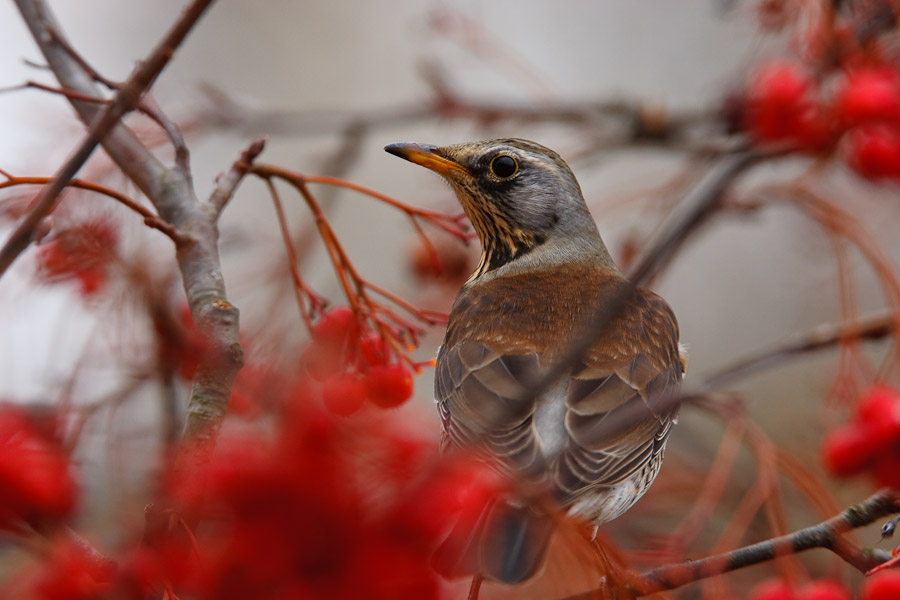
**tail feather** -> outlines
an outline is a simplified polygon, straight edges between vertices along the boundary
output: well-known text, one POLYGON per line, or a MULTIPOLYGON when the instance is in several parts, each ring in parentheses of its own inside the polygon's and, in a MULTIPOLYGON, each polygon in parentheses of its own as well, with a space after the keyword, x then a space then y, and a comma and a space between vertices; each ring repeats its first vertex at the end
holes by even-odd
POLYGON ((487 579, 508 584, 520 583, 534 576, 543 564, 547 548, 555 527, 551 519, 526 506, 516 506, 501 500, 486 506, 474 523, 458 523, 435 553, 433 561, 436 570, 447 579, 478 574, 487 579))

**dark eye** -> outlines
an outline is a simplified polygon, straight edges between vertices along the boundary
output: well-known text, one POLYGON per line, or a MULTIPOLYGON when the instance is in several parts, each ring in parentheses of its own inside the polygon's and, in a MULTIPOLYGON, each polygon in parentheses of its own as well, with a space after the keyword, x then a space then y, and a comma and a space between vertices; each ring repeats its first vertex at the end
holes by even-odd
POLYGON ((490 171, 496 176, 502 179, 508 178, 514 175, 518 169, 518 165, 515 159, 508 155, 498 155, 490 162, 490 171))

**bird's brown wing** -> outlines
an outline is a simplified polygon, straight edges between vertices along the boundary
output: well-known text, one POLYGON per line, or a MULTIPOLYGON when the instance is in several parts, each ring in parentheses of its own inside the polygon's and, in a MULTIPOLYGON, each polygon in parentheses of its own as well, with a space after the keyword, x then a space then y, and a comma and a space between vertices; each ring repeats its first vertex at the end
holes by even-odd
POLYGON ((677 408, 673 400, 678 391, 683 369, 678 357, 678 330, 673 314, 663 300, 650 292, 638 290, 613 323, 614 336, 601 335, 581 364, 571 372, 562 410, 566 439, 561 455, 542 457, 539 439, 547 436, 535 429, 536 400, 532 392, 541 375, 541 355, 535 352, 519 356, 497 350, 498 342, 469 340, 440 348, 436 365, 436 398, 447 444, 466 447, 478 446, 503 459, 515 473, 538 471, 552 463, 553 478, 564 502, 569 502, 591 488, 613 486, 634 476, 661 452, 677 408))
POLYGON ((565 425, 568 436, 567 446, 555 464, 555 482, 569 505, 576 502, 581 496, 631 480, 639 490, 652 480, 677 410, 677 397, 684 368, 678 352, 678 332, 676 322, 669 306, 653 293, 639 290, 617 321, 616 340, 608 339, 594 346, 587 356, 584 368, 574 374, 567 391, 565 425))
POLYGON ((530 389, 539 371, 539 356, 535 353, 518 356, 504 355, 477 341, 465 341, 449 348, 445 346, 440 349, 436 363, 435 394, 443 429, 445 445, 479 448, 502 458, 514 471, 521 473, 539 469, 543 464, 531 426, 536 402, 530 389))

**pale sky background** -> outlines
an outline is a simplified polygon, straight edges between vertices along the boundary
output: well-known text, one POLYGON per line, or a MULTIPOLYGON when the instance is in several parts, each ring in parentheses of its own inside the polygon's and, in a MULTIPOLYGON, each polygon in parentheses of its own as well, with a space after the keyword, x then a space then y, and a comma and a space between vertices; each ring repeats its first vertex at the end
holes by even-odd
MULTIPOLYGON (((173 118, 184 119, 206 109, 200 85, 209 83, 240 103, 260 109, 361 111, 430 101, 419 67, 426 60, 438 62, 455 88, 471 98, 518 104, 539 100, 554 102, 641 98, 679 109, 715 109, 725 89, 739 83, 756 61, 782 53, 788 40, 762 40, 748 2, 730 2, 738 8, 725 12, 719 0, 426 1, 422 0, 265 1, 223 0, 211 6, 154 88, 155 99, 173 118), (435 12, 472 18, 492 43, 480 56, 427 25, 435 12)), ((655 287, 674 307, 690 356, 688 384, 747 354, 839 316, 836 271, 831 245, 815 226, 792 210, 778 207, 743 219, 721 218, 692 239, 655 287)), ((112 315, 92 310, 63 288, 33 286, 33 250, 0 280, 0 400, 54 401, 85 346, 106 348, 113 357, 117 341, 102 333, 112 315)), ((562 127, 492 126, 444 120, 377 129, 362 140, 357 165, 346 178, 417 205, 455 211, 450 191, 435 175, 382 152, 385 144, 408 140, 442 144, 504 136, 532 138, 569 156, 584 144, 562 127)), ((162 35, 185 3, 173 0, 61 0, 50 3, 71 42, 104 76, 121 81, 162 35)), ((815 466, 822 420, 819 410, 836 369, 833 353, 807 359, 742 382, 753 412, 771 435, 792 441, 803 459, 815 466)), ((21 175, 51 175, 60 165, 82 132, 66 102, 39 91, 0 94, 0 168, 21 175)), ((408 224, 388 209, 358 195, 340 193, 330 200, 335 225, 361 273, 419 303, 432 302, 435 293, 417 288, 403 267, 413 236, 408 224)), ((615 256, 635 214, 606 207, 666 183, 680 165, 675 155, 641 149, 572 163, 602 233, 615 256)), ((270 202, 260 182, 247 182, 228 208, 222 222, 226 285, 250 327, 260 323, 244 276, 264 267, 281 246, 270 202), (245 226, 253 233, 235 248, 233 236, 245 226)), ((96 459, 106 448, 113 463, 126 456, 151 456, 149 434, 158 416, 151 389, 148 403, 119 411, 112 444, 106 436, 112 421, 100 421, 85 433, 81 467, 83 475, 113 484, 93 502, 125 520, 141 515, 122 499, 128 491, 121 478, 133 480, 139 491, 141 473, 96 459)), ((846 208, 864 219, 897 263, 900 251, 895 232, 900 215, 895 189, 867 185, 840 168, 821 185, 846 208)), ((48 74, 23 65, 23 59, 42 60, 12 2, 0 2, 0 88, 32 79, 53 83, 48 74)), ((227 168, 258 131, 227 130, 189 137, 197 195, 207 196, 217 173, 227 168)), ((272 131, 262 160, 312 174, 323 169, 322 157, 338 147, 337 131, 287 137, 272 131)), ((669 454, 706 464, 720 438, 707 436, 710 418, 687 408, 670 442, 669 454)), ((75 394, 94 399, 117 382, 101 360, 90 363, 75 394)), ((861 313, 883 307, 883 298, 867 267, 854 270, 861 313)), ((431 404, 431 371, 416 380, 416 402, 427 428, 437 434, 437 419, 431 404)), ((165 260, 172 260, 172 245, 158 235, 145 235, 137 218, 121 232, 130 241, 143 240, 165 260)), ((305 274, 321 292, 340 300, 320 254, 305 274)), ((796 164, 756 170, 754 180, 790 176, 796 164)), ((443 333, 436 328, 424 339, 419 356, 432 357, 443 333)), ((306 216, 298 199, 285 192, 291 220, 298 225, 306 216)), ((285 336, 302 336, 302 328, 288 302, 285 336)), ((862 498, 851 485, 837 491, 849 504, 862 498)), ((132 499, 136 507, 146 500, 138 490, 132 499)))
MULTIPOLYGON (((761 42, 751 10, 740 7, 725 13, 717 0, 477 1, 354 0, 321 2, 223 0, 211 7, 154 88, 156 100, 173 118, 184 118, 204 106, 199 84, 210 84, 250 107, 291 110, 366 110, 428 101, 429 91, 418 69, 424 59, 438 61, 459 91, 475 98, 509 102, 602 100, 616 97, 645 98, 679 109, 715 108, 725 88, 738 82, 755 62, 784 48, 783 40, 761 42), (463 15, 479 22, 497 47, 478 57, 426 25, 434 10, 463 15), (532 76, 522 78, 508 59, 527 67, 532 76)), ((835 270, 829 242, 807 221, 788 209, 769 209, 747 220, 722 220, 693 239, 656 288, 673 305, 691 355, 688 382, 788 335, 838 318, 835 270)), ((34 263, 26 254, 0 282, 0 396, 26 400, 50 398, 72 368, 80 348, 96 336, 96 315, 67 293, 28 286, 34 263)), ((565 130, 549 127, 495 127, 435 121, 380 129, 363 139, 358 165, 347 178, 412 203, 445 209, 453 206, 448 189, 432 174, 383 153, 382 146, 405 139, 440 144, 502 136, 528 137, 556 148, 565 156, 578 145, 565 130)), ((171 0, 66 0, 51 3, 70 40, 96 68, 111 79, 122 79, 160 37, 184 4, 171 0)), ((65 101, 34 90, 0 95, 0 168, 20 174, 52 174, 76 143, 80 131, 65 101)), ((381 206, 351 194, 338 195, 335 221, 360 271, 415 300, 418 292, 399 267, 413 237, 407 224, 381 206)), ((743 382, 759 413, 779 415, 770 422, 774 432, 810 415, 808 404, 821 401, 833 372, 833 359, 824 356, 743 382)), ((589 203, 595 207, 668 180, 678 163, 660 152, 636 151, 592 164, 572 163, 589 203)), ((32 78, 50 83, 47 74, 22 65, 22 59, 41 60, 12 2, 0 2, 0 87, 32 78)), ((880 191, 838 171, 829 190, 865 218, 882 239, 888 239, 900 216, 893 190, 880 191)), ((189 138, 198 195, 208 195, 215 174, 226 168, 258 132, 226 131, 189 138)), ((323 153, 337 148, 333 134, 287 137, 271 132, 263 160, 312 174, 321 170, 323 153)), ((226 212, 222 233, 241 223, 268 232, 258 246, 278 248, 274 217, 261 185, 244 185, 226 212)), ((608 215, 595 209, 598 226, 614 253, 628 220, 622 211, 608 215)), ((859 270, 859 303, 863 312, 881 307, 882 299, 868 271, 859 270)), ((418 400, 436 424, 430 406, 431 372, 416 380, 418 400)), ((690 439, 699 426, 686 412, 672 443, 690 439)), ((311 277, 322 291, 333 296, 336 288, 323 269, 314 267, 311 277)), ((225 262, 228 290, 240 292, 241 266, 225 262)), ((442 333, 434 330, 423 342, 422 357, 432 356, 442 333)), ((790 173, 790 166, 763 170, 756 177, 790 173)), ((302 220, 304 211, 295 205, 291 217, 302 220)), ((93 383, 103 386, 102 368, 93 383)), ((172 250, 162 241, 160 255, 172 250)))

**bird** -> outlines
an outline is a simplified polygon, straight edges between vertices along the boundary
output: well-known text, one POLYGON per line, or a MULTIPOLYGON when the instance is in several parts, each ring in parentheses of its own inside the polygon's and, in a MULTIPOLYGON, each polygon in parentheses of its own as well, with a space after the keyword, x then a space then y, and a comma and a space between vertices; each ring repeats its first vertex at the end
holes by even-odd
MULTIPOLYGON (((408 142, 386 145, 385 151, 432 170, 448 182, 479 238, 482 254, 475 270, 459 291, 450 311, 446 332, 435 362, 435 400, 441 421, 443 450, 475 449, 499 471, 546 491, 564 512, 598 526, 623 514, 646 492, 659 471, 667 441, 678 412, 678 392, 687 365, 675 316, 667 302, 654 292, 634 286, 618 268, 604 244, 573 171, 557 152, 532 141, 510 138, 441 146, 408 142), (571 345, 588 333, 594 335, 583 355, 571 361, 571 345), (599 331, 590 331, 604 311, 611 313, 599 331)), ((540 569, 555 526, 547 514, 524 499, 507 498, 487 509, 478 529, 444 551, 442 575, 470 575, 507 584, 523 583, 540 569)))

